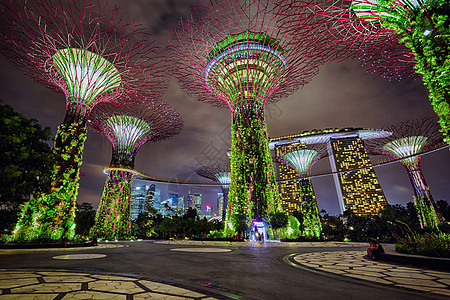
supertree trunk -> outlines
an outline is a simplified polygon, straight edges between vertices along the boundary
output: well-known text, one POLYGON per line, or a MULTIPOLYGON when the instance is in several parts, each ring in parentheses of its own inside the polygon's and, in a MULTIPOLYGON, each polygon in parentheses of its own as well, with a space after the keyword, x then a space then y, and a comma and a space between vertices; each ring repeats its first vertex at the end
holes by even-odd
MULTIPOLYGON (((228 203, 225 227, 225 234, 236 233, 229 225, 232 220, 232 216, 238 214, 247 216, 248 225, 253 220, 257 219, 266 220, 269 214, 282 211, 275 176, 272 159, 270 153, 268 141, 267 130, 262 110, 250 106, 245 109, 238 110, 233 115, 232 124, 231 165, 231 181, 229 191, 228 203)), ((231 224, 234 229, 237 224, 231 224)))
POLYGON ((54 240, 64 239, 68 240, 72 239, 75 233, 75 207, 79 184, 79 168, 82 162, 82 154, 87 131, 86 124, 86 119, 78 114, 67 113, 64 121, 59 127, 55 139, 54 152, 57 159, 53 168, 52 173, 51 188, 49 193, 44 193, 32 196, 29 202, 25 204, 15 228, 11 237, 11 241, 54 240))
POLYGON ((310 179, 301 179, 299 182, 301 201, 301 212, 303 216, 303 234, 306 236, 320 237, 322 230, 321 222, 320 221, 319 212, 314 192, 312 183, 310 179))
POLYGON ((95 220, 95 224, 89 234, 98 238, 109 239, 125 239, 131 237, 130 206, 133 174, 126 171, 116 170, 112 170, 108 175, 103 192, 95 220))
POLYGON ((442 222, 440 217, 435 208, 434 202, 428 186, 423 175, 420 165, 413 165, 411 166, 406 166, 408 173, 409 177, 414 188, 415 198, 414 203, 418 213, 418 217, 420 222, 421 228, 437 228, 442 222))

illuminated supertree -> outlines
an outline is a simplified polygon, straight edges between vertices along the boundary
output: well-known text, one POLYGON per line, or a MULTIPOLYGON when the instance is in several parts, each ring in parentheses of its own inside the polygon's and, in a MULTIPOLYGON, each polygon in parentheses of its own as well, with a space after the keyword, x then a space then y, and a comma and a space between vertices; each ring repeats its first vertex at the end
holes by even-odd
POLYGON ((311 179, 306 177, 310 174, 311 169, 316 162, 328 155, 326 144, 305 145, 300 143, 293 143, 285 147, 286 153, 278 158, 280 162, 288 165, 295 170, 300 176, 305 177, 298 180, 299 194, 297 197, 300 198, 301 213, 303 218, 303 235, 308 236, 320 237, 322 230, 317 202, 315 196, 311 179))
POLYGON ((415 194, 414 203, 418 212, 421 227, 435 228, 442 223, 442 219, 436 210, 434 202, 428 186, 423 175, 420 163, 423 155, 422 152, 433 149, 443 145, 443 139, 442 135, 439 131, 439 125, 434 118, 424 119, 404 122, 385 128, 394 134, 388 137, 375 140, 368 140, 365 145, 370 153, 378 155, 384 155, 396 159, 405 158, 400 161, 407 170, 415 194))
POLYGON ((224 197, 223 201, 222 208, 219 202, 219 205, 218 211, 222 217, 225 213, 228 201, 228 196, 229 188, 231 180, 230 175, 230 162, 219 162, 209 166, 203 166, 197 169, 196 172, 198 175, 220 183, 224 197))
POLYGON ((406 76, 416 76, 415 72, 422 75, 424 83, 428 88, 430 100, 435 111, 439 117, 439 121, 445 141, 450 144, 450 75, 448 71, 450 66, 450 2, 441 0, 355 0, 351 1, 335 0, 318 0, 306 1, 282 0, 281 4, 283 13, 290 21, 297 22, 297 26, 292 23, 292 28, 299 28, 304 31, 305 18, 313 25, 310 29, 312 34, 324 30, 323 38, 332 46, 350 49, 368 65, 371 71, 381 73, 386 77, 401 79, 406 76))
POLYGON ((150 97, 141 96, 142 101, 129 101, 118 104, 108 103, 101 103, 94 108, 89 117, 88 124, 90 128, 106 136, 112 145, 112 156, 108 175, 93 227, 90 234, 99 238, 112 239, 128 238, 131 234, 130 219, 130 205, 134 164, 136 155, 141 146, 148 142, 159 142, 180 133, 182 126, 182 121, 179 115, 168 105, 162 102, 153 101, 150 97))
POLYGON ((290 43, 291 36, 284 33, 278 25, 276 10, 272 0, 252 1, 229 0, 225 1, 211 0, 211 7, 192 11, 188 18, 180 22, 174 32, 173 59, 176 63, 173 73, 178 79, 182 88, 192 96, 203 102, 230 109, 232 121, 231 168, 231 180, 229 192, 229 200, 225 223, 225 233, 236 233, 233 228, 234 216, 240 215, 246 216, 249 223, 255 219, 266 219, 269 214, 281 211, 281 207, 271 157, 268 146, 267 129, 264 116, 265 103, 273 103, 287 96, 308 82, 318 72, 318 66, 331 56, 339 54, 314 47, 313 37, 308 36, 300 43, 290 43))
POLYGON ((51 189, 49 193, 33 195, 24 207, 12 236, 11 240, 58 239, 71 239, 74 234, 74 223, 75 205, 78 188, 79 171, 86 134, 86 117, 97 103, 115 101, 125 94, 138 90, 150 89, 155 97, 164 92, 165 88, 163 77, 165 73, 159 54, 159 48, 143 39, 143 28, 137 27, 129 17, 116 8, 91 1, 49 1, 41 0, 19 1, 2 1, 0 20, 0 49, 16 66, 38 82, 64 93, 66 101, 66 115, 56 134, 54 150, 58 158, 53 169, 51 189))

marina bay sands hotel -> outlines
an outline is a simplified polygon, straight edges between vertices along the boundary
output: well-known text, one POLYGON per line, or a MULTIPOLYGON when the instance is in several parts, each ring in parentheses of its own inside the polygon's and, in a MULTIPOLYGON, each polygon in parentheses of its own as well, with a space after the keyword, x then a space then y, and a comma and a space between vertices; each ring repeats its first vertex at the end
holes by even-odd
MULTIPOLYGON (((305 177, 315 161, 328 156, 333 174, 341 212, 348 210, 358 215, 374 215, 379 213, 387 204, 385 196, 371 163, 367 152, 364 146, 364 140, 380 138, 390 136, 390 132, 382 130, 346 128, 342 129, 328 129, 270 139, 270 147, 276 157, 279 186, 283 209, 289 214, 296 210, 300 211, 303 192, 302 187, 304 179, 298 180, 291 180, 300 176, 299 168, 294 168, 294 165, 301 164, 306 149, 311 149, 317 153, 315 160, 310 159, 304 170, 305 177), (296 161, 292 164, 286 163, 287 154, 296 155, 296 161)), ((314 192, 312 196, 315 202, 314 192)))

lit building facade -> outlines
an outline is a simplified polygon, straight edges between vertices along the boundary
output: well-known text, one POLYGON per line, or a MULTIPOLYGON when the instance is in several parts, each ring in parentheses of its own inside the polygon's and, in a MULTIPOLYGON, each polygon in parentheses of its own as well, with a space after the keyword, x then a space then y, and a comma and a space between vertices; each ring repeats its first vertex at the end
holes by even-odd
POLYGON ((358 215, 376 215, 388 204, 378 179, 373 168, 369 167, 371 163, 363 142, 359 136, 355 136, 342 138, 332 138, 328 143, 328 148, 331 166, 333 172, 339 172, 347 170, 362 168, 358 170, 333 174, 340 205, 341 212, 350 211, 358 215))
POLYGON ((194 195, 194 206, 197 211, 197 215, 200 216, 202 215, 201 209, 202 203, 202 194, 197 193, 195 194, 194 195))
POLYGON ((149 186, 144 184, 135 184, 133 186, 131 194, 130 213, 131 220, 135 220, 138 216, 140 213, 144 212, 145 209, 147 192, 149 188, 149 186))
MULTIPOLYGON (((364 140, 383 138, 392 134, 388 131, 357 128, 344 128, 342 129, 324 129, 271 139, 270 149, 275 151, 275 155, 279 157, 290 151, 290 144, 298 143, 306 146, 323 144, 327 146, 327 150, 334 179, 341 213, 348 210, 358 215, 374 215, 379 213, 387 204, 386 198, 373 168, 369 167, 371 163, 364 145, 364 140), (353 171, 346 171, 360 168, 365 168, 353 171)), ((298 177, 297 171, 287 165, 278 164, 278 179, 282 180, 279 185, 283 208, 286 212, 291 213, 296 210, 300 210, 300 196, 306 188, 299 181, 289 179, 298 177)), ((312 186, 307 188, 312 191, 312 186)))
MULTIPOLYGON (((291 216, 294 211, 301 211, 301 188, 299 180, 290 180, 298 177, 296 170, 287 164, 281 163, 277 163, 278 180, 282 180, 278 184, 280 195, 282 207, 285 213, 291 216)), ((290 151, 299 149, 304 148, 304 145, 297 143, 296 142, 294 147, 292 144, 281 144, 275 146, 275 153, 276 157, 281 157, 290 151)))

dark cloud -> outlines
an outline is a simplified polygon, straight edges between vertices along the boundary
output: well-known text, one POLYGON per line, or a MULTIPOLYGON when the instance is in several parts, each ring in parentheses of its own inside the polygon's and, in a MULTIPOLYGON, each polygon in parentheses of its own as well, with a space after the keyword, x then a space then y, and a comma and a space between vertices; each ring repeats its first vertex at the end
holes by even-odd
MULTIPOLYGON (((328 64, 322 67, 319 74, 307 85, 289 97, 266 108, 269 136, 275 137, 297 133, 307 130, 331 127, 351 127, 380 128, 401 121, 429 116, 434 114, 428 100, 426 90, 420 80, 413 81, 391 82, 377 76, 365 73, 358 61, 328 64)), ((136 169, 161 177, 168 178, 193 175, 198 166, 209 163, 212 157, 223 155, 229 148, 229 136, 230 112, 226 109, 220 109, 199 102, 182 92, 173 79, 163 100, 173 106, 182 117, 185 125, 182 133, 164 142, 145 144, 137 154, 136 169)), ((36 118, 45 126, 50 126, 54 133, 64 116, 65 110, 64 96, 37 84, 17 70, 4 57, 0 57, 0 98, 28 117, 36 118)), ((190 7, 197 5, 199 1, 141 1, 112 1, 135 17, 137 23, 143 23, 160 43, 167 43, 179 17, 185 17, 190 7)), ((110 163, 111 147, 106 138, 90 131, 85 146, 82 170, 84 176, 80 179, 79 202, 93 202, 95 207, 99 202, 106 177, 101 170, 110 163)), ((422 160, 424 175, 436 200, 442 199, 450 200, 450 168, 450 152, 446 149, 425 156, 422 160)), ((390 203, 404 204, 412 199, 413 192, 407 175, 403 167, 399 163, 375 168, 382 186, 390 203)), ((339 211, 334 183, 331 176, 312 179, 320 208, 337 215, 339 211)), ((182 195, 195 187, 160 184, 164 199, 168 192, 178 191, 182 195)), ((208 203, 215 201, 219 187, 199 187, 208 203)), ((329 169, 329 162, 325 161, 312 170, 316 172, 329 169)))

